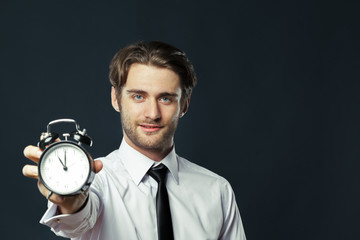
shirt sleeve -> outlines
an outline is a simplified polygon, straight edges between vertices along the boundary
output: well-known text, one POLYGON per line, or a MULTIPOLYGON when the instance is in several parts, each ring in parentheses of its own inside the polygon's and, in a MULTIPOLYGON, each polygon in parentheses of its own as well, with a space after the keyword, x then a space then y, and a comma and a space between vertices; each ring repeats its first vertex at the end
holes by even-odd
POLYGON ((103 182, 101 175, 103 173, 101 172, 96 175, 94 181, 90 187, 89 198, 84 208, 80 211, 73 214, 66 214, 56 215, 57 209, 58 206, 49 201, 47 210, 40 221, 40 223, 49 226, 53 232, 57 235, 62 237, 73 238, 78 237, 82 235, 88 231, 93 228, 103 208, 102 198, 103 192, 101 191, 103 182))
POLYGON ((80 211, 74 214, 66 214, 56 215, 57 205, 50 202, 48 209, 45 213, 39 223, 49 226, 54 233, 59 236, 71 238, 77 237, 81 235, 90 229, 95 225, 98 215, 101 210, 99 197, 94 192, 90 192, 88 200, 84 208, 80 211))
POLYGON ((241 218, 236 202, 234 193, 229 183, 227 181, 223 187, 222 198, 223 215, 224 221, 223 225, 219 239, 222 240, 246 240, 246 238, 241 218))

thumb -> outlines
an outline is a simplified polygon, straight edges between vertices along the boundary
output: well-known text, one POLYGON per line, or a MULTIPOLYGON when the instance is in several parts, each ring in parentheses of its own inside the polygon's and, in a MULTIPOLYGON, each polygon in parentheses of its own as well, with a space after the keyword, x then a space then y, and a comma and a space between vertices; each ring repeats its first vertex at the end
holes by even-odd
POLYGON ((101 171, 103 167, 103 164, 101 160, 95 160, 94 163, 95 172, 97 173, 101 171))

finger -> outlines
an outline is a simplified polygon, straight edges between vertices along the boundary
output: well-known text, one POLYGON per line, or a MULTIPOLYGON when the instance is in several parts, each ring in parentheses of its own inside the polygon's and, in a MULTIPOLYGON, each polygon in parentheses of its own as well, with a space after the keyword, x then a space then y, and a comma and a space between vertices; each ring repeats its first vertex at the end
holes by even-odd
POLYGON ((38 184, 38 188, 41 194, 46 198, 52 202, 58 205, 62 204, 64 200, 64 196, 62 196, 52 192, 45 187, 41 182, 39 179, 38 184))
POLYGON ((95 172, 97 173, 101 171, 103 167, 103 164, 101 160, 96 160, 94 165, 95 167, 95 172))
POLYGON ((64 196, 54 193, 46 188, 45 187, 39 180, 38 183, 38 187, 42 195, 50 201, 57 205, 58 205, 60 213, 65 214, 70 214, 75 212, 79 210, 84 204, 85 203, 88 196, 88 191, 83 192, 79 194, 70 196, 64 196))
POLYGON ((38 177, 38 167, 33 165, 25 165, 22 170, 23 175, 27 177, 37 179, 38 177))
POLYGON ((26 147, 25 148, 23 152, 25 157, 35 162, 36 163, 38 163, 40 157, 42 153, 42 152, 40 148, 35 146, 30 145, 26 147))

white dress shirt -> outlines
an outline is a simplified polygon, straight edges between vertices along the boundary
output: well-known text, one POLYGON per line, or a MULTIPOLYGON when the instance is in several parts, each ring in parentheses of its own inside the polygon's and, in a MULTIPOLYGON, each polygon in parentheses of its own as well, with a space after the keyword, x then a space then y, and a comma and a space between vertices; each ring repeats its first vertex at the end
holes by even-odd
MULTIPOLYGON (((56 215, 57 206, 50 202, 47 210, 40 222, 50 227, 57 235, 74 239, 89 240, 157 240, 156 202, 157 182, 145 173, 154 165, 153 161, 131 147, 123 140, 119 149, 114 151, 104 158, 100 158, 103 163, 103 168, 96 176, 91 186, 88 202, 82 210, 74 214, 56 215)), ((233 191, 227 180, 220 176, 183 158, 177 156, 174 149, 161 161, 169 170, 166 184, 168 192, 175 240, 245 240, 245 234, 233 191)))

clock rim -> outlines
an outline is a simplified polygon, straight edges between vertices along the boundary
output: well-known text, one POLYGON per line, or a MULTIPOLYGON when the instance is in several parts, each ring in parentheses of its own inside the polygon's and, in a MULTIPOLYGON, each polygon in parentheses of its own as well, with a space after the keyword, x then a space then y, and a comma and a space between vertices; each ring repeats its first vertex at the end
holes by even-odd
POLYGON ((42 184, 49 190, 59 195, 65 196, 69 196, 76 195, 88 189, 94 177, 93 162, 93 161, 86 149, 77 143, 67 140, 60 140, 62 141, 55 142, 46 147, 41 156, 38 163, 38 168, 39 178, 42 184), (73 145, 78 148, 84 152, 88 160, 89 164, 89 168, 88 175, 84 183, 85 184, 82 184, 80 188, 75 191, 66 194, 60 193, 53 189, 43 180, 40 167, 46 153, 47 152, 51 149, 57 145, 61 145, 59 144, 69 144, 73 145))

